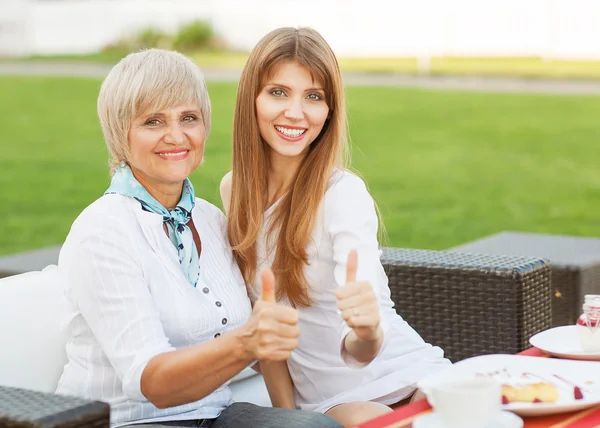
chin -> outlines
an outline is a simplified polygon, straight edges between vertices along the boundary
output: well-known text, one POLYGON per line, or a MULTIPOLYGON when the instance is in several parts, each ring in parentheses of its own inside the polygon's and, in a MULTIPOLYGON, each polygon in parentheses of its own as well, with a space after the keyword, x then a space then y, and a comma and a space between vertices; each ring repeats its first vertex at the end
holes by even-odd
POLYGON ((163 171, 162 177, 165 182, 176 183, 180 183, 184 181, 190 175, 193 170, 186 168, 174 168, 170 170, 163 171))
POLYGON ((279 147, 274 150, 281 156, 292 158, 298 157, 299 156, 306 152, 306 147, 291 147, 287 146, 289 147, 279 147))

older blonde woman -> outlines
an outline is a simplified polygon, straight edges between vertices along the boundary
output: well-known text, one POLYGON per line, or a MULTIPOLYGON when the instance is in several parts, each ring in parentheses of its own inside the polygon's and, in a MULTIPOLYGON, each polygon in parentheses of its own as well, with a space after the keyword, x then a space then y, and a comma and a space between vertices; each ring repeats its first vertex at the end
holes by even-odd
POLYGON ((210 103, 202 75, 193 62, 178 53, 160 50, 149 50, 129 55, 113 68, 103 83, 98 100, 98 113, 111 159, 112 180, 105 194, 85 209, 74 223, 60 254, 59 265, 68 280, 66 294, 70 307, 66 317, 70 339, 67 346, 68 360, 56 392, 106 401, 111 404, 111 427, 140 424, 148 427, 168 426, 237 427, 338 427, 331 418, 295 410, 264 408, 245 403, 232 403, 227 381, 255 360, 280 361, 287 359, 298 343, 297 311, 274 303, 272 272, 264 270, 261 301, 251 308, 243 279, 234 261, 227 242, 224 216, 216 207, 194 196, 194 189, 188 177, 202 161, 206 137, 210 130, 210 103))

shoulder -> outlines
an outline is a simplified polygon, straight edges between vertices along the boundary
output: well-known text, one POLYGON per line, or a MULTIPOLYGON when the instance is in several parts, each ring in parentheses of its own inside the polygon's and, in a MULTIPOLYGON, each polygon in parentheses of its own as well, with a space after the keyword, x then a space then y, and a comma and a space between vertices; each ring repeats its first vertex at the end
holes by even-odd
POLYGON ((231 197, 232 183, 232 170, 225 174, 225 175, 221 181, 220 186, 220 194, 223 205, 226 212, 228 211, 231 197))
MULTIPOLYGON (((136 230, 139 230, 138 221, 134 210, 141 205, 136 201, 118 194, 109 194, 99 198, 83 210, 73 223, 67 236, 61 252, 61 258, 71 250, 77 253, 80 245, 86 242, 91 243, 111 243, 122 247, 127 246, 136 230)), ((103 247, 112 248, 111 246, 101 245, 103 247)))
POLYGON ((226 218, 222 211, 215 205, 203 199, 196 198, 195 202, 194 215, 193 215, 197 228, 200 222, 206 227, 214 231, 219 237, 219 239, 224 239, 226 236, 226 218))
POLYGON ((332 173, 324 199, 325 203, 337 203, 341 199, 363 199, 372 200, 371 196, 364 181, 357 175, 347 170, 338 168, 332 173))
POLYGON ((139 207, 139 203, 132 199, 118 194, 108 194, 101 197, 85 208, 73 223, 73 227, 79 228, 92 225, 96 226, 109 225, 117 226, 126 224, 129 222, 135 222, 135 217, 134 210, 139 207))
POLYGON ((220 222, 224 216, 221 210, 215 205, 203 199, 195 197, 195 208, 201 212, 203 219, 210 220, 217 220, 220 222))
POLYGON ((334 225, 332 224, 351 223, 377 222, 377 217, 375 203, 364 181, 357 175, 347 170, 337 169, 332 175, 329 185, 324 198, 322 207, 325 224, 334 225))

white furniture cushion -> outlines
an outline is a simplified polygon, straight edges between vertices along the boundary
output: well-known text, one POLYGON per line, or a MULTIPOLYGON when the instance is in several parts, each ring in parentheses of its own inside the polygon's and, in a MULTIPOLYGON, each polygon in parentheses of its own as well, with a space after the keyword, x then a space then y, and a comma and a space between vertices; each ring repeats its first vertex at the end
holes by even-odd
POLYGON ((46 392, 53 392, 62 373, 66 358, 65 348, 66 338, 61 328, 61 321, 64 308, 62 297, 63 287, 57 266, 49 266, 41 271, 31 272, 0 279, 0 384, 31 389, 46 392))

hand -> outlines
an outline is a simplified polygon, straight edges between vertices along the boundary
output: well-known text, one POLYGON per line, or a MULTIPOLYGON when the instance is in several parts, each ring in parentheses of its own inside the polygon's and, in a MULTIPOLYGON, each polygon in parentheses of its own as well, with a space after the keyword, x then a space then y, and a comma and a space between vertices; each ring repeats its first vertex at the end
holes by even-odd
POLYGON ((273 273, 270 269, 266 268, 261 271, 261 297, 254 305, 252 315, 244 327, 245 331, 242 335, 244 347, 253 359, 268 361, 284 361, 288 359, 291 353, 298 345, 299 329, 297 325, 298 321, 298 312, 293 308, 282 305, 276 303, 275 294, 275 281, 273 273))
POLYGON ((337 306, 341 313, 342 317, 350 328, 351 328, 358 339, 362 341, 375 341, 380 339, 383 333, 380 327, 380 318, 377 298, 370 283, 368 282, 356 282, 356 276, 358 265, 358 253, 353 249, 348 255, 346 284, 338 288, 335 293, 337 300, 337 306))

